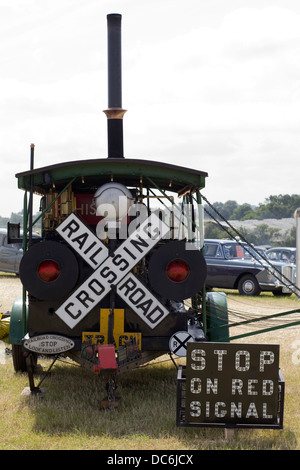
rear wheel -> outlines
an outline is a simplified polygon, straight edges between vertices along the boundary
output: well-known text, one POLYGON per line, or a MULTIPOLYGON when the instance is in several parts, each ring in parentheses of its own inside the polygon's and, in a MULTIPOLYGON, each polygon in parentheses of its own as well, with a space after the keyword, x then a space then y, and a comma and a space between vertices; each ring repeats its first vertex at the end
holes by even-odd
POLYGON ((251 296, 255 296, 260 294, 261 290, 258 283, 256 279, 253 275, 249 274, 250 275, 246 275, 242 276, 238 283, 238 289, 240 294, 242 295, 251 296))
POLYGON ((26 361, 23 352, 22 346, 13 343, 12 348, 12 355, 14 368, 16 372, 24 372, 27 370, 26 365, 26 361))
MULTIPOLYGON (((12 352, 13 364, 15 372, 26 372, 27 370, 26 361, 23 350, 22 345, 12 344, 12 352)), ((32 353, 33 359, 33 366, 36 366, 38 357, 36 353, 32 353)))

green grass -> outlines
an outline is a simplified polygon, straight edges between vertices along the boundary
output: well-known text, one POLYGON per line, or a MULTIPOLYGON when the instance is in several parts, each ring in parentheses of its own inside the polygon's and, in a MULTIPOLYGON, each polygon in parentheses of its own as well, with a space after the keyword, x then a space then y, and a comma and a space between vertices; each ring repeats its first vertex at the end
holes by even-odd
MULTIPOLYGON (((283 430, 251 429, 236 431, 231 439, 224 439, 224 429, 176 427, 176 395, 177 371, 172 363, 155 361, 153 365, 128 372, 118 377, 116 395, 123 397, 120 406, 114 411, 100 409, 100 401, 106 394, 105 386, 106 380, 72 363, 67 364, 60 362, 56 363, 42 386, 47 388, 44 398, 20 396, 22 391, 28 384, 27 374, 15 373, 9 357, 5 364, 0 364, 0 390, 1 404, 0 427, 1 439, 0 450, 35 450, 121 450, 241 450, 289 450, 300 449, 300 425, 299 402, 300 365, 295 360, 295 341, 299 340, 300 326, 248 338, 248 342, 279 343, 281 348, 280 365, 286 384, 284 426, 283 430)), ((239 300, 245 305, 255 306, 258 310, 278 305, 278 300, 269 296, 247 299, 229 293, 229 299, 239 300)), ((279 300, 287 308, 297 308, 299 302, 292 298, 279 300)), ((47 359, 39 360, 45 370, 51 364, 47 359)), ((36 384, 40 377, 35 377, 36 384)))
POLYGON ((174 366, 158 365, 134 371, 119 377, 117 394, 123 398, 119 408, 112 412, 100 409, 100 401, 105 394, 105 381, 80 368, 61 364, 54 366, 51 376, 46 379, 45 384, 47 388, 44 398, 20 396, 21 391, 28 385, 27 374, 14 374, 11 364, 0 367, 1 385, 1 422, 0 426, 1 440, 0 449, 128 449, 158 450, 239 449, 297 449, 299 440, 299 422, 298 401, 294 398, 299 382, 299 370, 297 377, 289 377, 286 401, 287 426, 282 430, 238 430, 232 440, 224 441, 224 431, 219 429, 176 427, 176 371, 174 366))

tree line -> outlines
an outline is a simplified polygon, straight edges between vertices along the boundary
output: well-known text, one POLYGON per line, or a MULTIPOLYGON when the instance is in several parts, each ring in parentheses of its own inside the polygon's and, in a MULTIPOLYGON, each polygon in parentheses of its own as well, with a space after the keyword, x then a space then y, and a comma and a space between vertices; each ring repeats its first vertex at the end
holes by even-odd
MULTIPOLYGON (((281 194, 278 196, 270 196, 262 203, 256 206, 247 203, 239 204, 235 201, 218 202, 212 203, 214 210, 206 204, 204 205, 205 213, 205 229, 204 234, 205 238, 226 238, 229 236, 236 237, 238 233, 224 224, 224 228, 211 220, 213 218, 222 223, 224 219, 229 220, 238 220, 240 221, 247 220, 281 219, 294 217, 295 210, 300 207, 300 195, 294 194, 281 194)), ((250 243, 257 246, 260 245, 286 246, 296 247, 296 226, 282 234, 281 230, 269 226, 265 221, 251 230, 241 226, 238 232, 250 243)))
MULTIPOLYGON (((216 202, 212 204, 214 210, 206 204, 204 205, 205 211, 205 238, 226 238, 229 236, 236 237, 237 233, 232 229, 224 225, 225 228, 212 221, 212 217, 218 221, 223 222, 223 218, 229 221, 234 220, 242 221, 245 220, 254 220, 275 219, 290 218, 294 217, 295 210, 300 207, 300 195, 273 195, 269 196, 264 202, 256 206, 247 203, 239 204, 235 201, 229 200, 224 203, 220 202, 216 202)), ((265 222, 258 225, 252 230, 241 227, 239 232, 248 242, 257 246, 262 245, 285 246, 296 247, 296 226, 282 234, 280 230, 270 226, 265 222)))
POLYGON ((221 228, 223 227, 213 222, 207 221, 206 220, 204 234, 205 238, 214 238, 218 239, 231 237, 236 238, 240 234, 242 239, 244 238, 248 242, 256 246, 277 246, 296 247, 296 226, 282 234, 280 230, 269 226, 265 223, 260 224, 251 230, 244 227, 239 228, 238 233, 229 227, 221 228))
MULTIPOLYGON (((257 220, 290 218, 294 216, 295 210, 300 207, 300 195, 290 195, 287 194, 283 195, 271 195, 262 203, 257 206, 254 206, 248 203, 239 204, 233 200, 229 200, 224 203, 220 202, 214 202, 213 207, 217 210, 212 215, 217 219, 221 219, 217 212, 218 212, 227 220, 240 220, 238 221, 254 219, 257 220)), ((205 203, 204 208, 211 212, 211 208, 205 203)), ((207 214, 205 218, 210 218, 207 214)))
MULTIPOLYGON (((20 228, 23 229, 23 211, 21 211, 17 213, 12 212, 10 216, 11 217, 4 217, 0 216, 0 228, 7 228, 7 224, 8 222, 13 223, 20 223, 20 228)), ((40 220, 35 224, 34 229, 38 231, 41 227, 41 220, 40 220)), ((34 215, 33 216, 33 220, 40 214, 38 213, 34 215)))

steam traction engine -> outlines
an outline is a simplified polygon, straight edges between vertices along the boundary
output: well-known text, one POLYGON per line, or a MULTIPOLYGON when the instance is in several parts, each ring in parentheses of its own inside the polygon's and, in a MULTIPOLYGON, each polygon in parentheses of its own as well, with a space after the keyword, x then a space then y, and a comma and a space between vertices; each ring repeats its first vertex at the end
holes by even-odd
MULTIPOLYGON (((40 353, 55 357, 62 353, 96 372, 114 374, 142 364, 162 354, 170 352, 180 355, 189 340, 211 339, 207 329, 211 329, 209 312, 219 300, 213 295, 207 297, 205 290, 206 264, 201 251, 203 243, 201 200, 200 190, 204 187, 207 173, 154 161, 125 159, 123 153, 123 114, 121 95, 121 15, 108 15, 108 110, 106 111, 108 132, 108 158, 61 163, 37 169, 33 168, 33 145, 30 171, 17 174, 19 188, 25 191, 24 227, 28 227, 28 236, 23 238, 24 254, 20 268, 20 278, 23 285, 23 297, 15 300, 11 315, 10 338, 15 369, 28 371, 31 392, 39 392, 39 387, 34 386, 33 371, 36 358, 40 353), (42 238, 33 239, 32 198, 33 193, 41 195, 42 238), (29 202, 27 211, 27 193, 29 193, 29 202)), ((17 237, 11 230, 10 238, 17 237)))

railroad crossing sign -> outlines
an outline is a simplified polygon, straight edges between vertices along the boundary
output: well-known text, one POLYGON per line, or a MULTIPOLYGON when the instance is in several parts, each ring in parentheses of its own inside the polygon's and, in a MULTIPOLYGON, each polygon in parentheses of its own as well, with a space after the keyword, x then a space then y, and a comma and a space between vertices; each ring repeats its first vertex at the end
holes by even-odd
POLYGON ((94 268, 93 274, 80 286, 70 296, 55 312, 70 328, 74 328, 111 290, 115 285, 117 294, 123 298, 126 302, 149 327, 153 329, 170 313, 147 288, 130 271, 169 231, 169 227, 153 212, 110 256, 108 249, 73 212, 57 227, 57 231, 68 243, 74 249, 94 268))
POLYGON ((187 353, 187 346, 188 342, 193 341, 195 341, 194 340, 191 334, 190 334, 186 331, 179 331, 174 334, 171 337, 169 341, 169 348, 171 352, 180 357, 185 357, 187 353))

